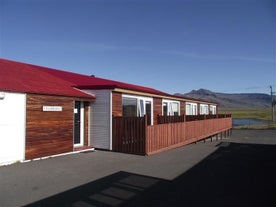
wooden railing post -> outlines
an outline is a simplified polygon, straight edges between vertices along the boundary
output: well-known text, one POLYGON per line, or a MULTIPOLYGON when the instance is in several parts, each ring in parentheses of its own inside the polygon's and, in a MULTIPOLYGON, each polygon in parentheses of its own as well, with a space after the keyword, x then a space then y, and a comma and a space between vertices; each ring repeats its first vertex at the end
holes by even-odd
POLYGON ((148 128, 147 119, 147 114, 145 114, 144 117, 144 139, 143 137, 144 141, 143 139, 144 143, 144 155, 148 154, 148 145, 147 141, 148 143, 147 134, 147 126, 148 128))

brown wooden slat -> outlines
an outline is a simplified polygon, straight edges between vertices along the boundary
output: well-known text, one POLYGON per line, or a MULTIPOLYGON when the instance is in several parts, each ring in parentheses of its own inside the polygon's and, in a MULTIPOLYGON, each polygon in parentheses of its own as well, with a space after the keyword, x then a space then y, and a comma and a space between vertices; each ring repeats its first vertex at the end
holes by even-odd
POLYGON ((189 122, 180 122, 146 126, 146 117, 113 117, 113 150, 115 151, 136 154, 151 154, 168 149, 180 146, 201 140, 224 132, 228 132, 232 127, 232 118, 224 115, 225 118, 217 118, 202 116, 193 116, 189 122))
POLYGON ((113 131, 112 135, 113 139, 112 138, 113 144, 113 149, 114 151, 130 153, 135 154, 145 154, 145 142, 146 120, 146 116, 144 117, 113 117, 113 131))
POLYGON ((157 124, 158 120, 157 121, 157 116, 162 114, 162 98, 155 98, 157 97, 153 98, 153 123, 154 125, 157 124))
POLYGON ((73 149, 73 106, 74 100, 71 98, 55 96, 28 94, 26 102, 26 148, 25 159, 30 159, 47 156, 68 152, 71 152, 73 149), (43 106, 62 106, 62 111, 58 112, 48 111, 42 111, 43 106))
POLYGON ((147 126, 146 138, 147 144, 146 154, 151 154, 183 145, 198 141, 223 132, 229 134, 229 131, 232 127, 232 117, 226 117, 226 118, 198 120, 186 122, 172 123, 147 126))
POLYGON ((115 116, 122 116, 122 93, 112 92, 112 114, 115 116))

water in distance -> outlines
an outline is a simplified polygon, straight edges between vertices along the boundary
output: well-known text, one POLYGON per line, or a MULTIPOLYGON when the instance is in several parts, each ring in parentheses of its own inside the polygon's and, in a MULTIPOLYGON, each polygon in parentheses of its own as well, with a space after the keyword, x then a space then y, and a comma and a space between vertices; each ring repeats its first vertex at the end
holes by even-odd
POLYGON ((232 121, 233 126, 251 125, 268 125, 272 122, 268 121, 260 120, 256 119, 246 118, 243 118, 239 119, 233 119, 233 123, 232 121))

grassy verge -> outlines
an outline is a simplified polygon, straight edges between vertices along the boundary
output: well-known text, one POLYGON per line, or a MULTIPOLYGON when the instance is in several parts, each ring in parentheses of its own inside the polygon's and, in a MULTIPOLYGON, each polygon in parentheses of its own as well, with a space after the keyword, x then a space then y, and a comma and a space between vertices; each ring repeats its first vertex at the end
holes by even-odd
POLYGON ((232 114, 232 118, 236 119, 241 118, 250 118, 254 119, 270 121, 271 119, 271 109, 228 109, 226 110, 219 110, 219 113, 224 114, 232 114))
MULTIPOLYGON (((257 119, 258 120, 271 121, 271 109, 227 109, 223 110, 219 110, 219 113, 224 114, 232 114, 232 118, 234 119, 245 118, 257 119)), ((276 129, 276 124, 271 124, 267 125, 249 125, 235 126, 234 129, 276 129)))
POLYGON ((261 130, 270 129, 274 129, 275 131, 276 127, 276 124, 271 124, 269 125, 249 125, 235 126, 234 129, 256 129, 261 130))

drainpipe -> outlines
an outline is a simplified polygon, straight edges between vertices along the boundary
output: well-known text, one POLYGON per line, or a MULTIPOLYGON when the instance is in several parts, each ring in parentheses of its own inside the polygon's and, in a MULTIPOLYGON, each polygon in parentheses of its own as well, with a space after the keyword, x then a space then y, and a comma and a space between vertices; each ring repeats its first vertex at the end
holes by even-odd
POLYGON ((273 94, 272 85, 270 85, 271 93, 271 98, 272 112, 272 123, 274 124, 275 123, 275 119, 274 114, 275 116, 274 107, 274 101, 273 94))

